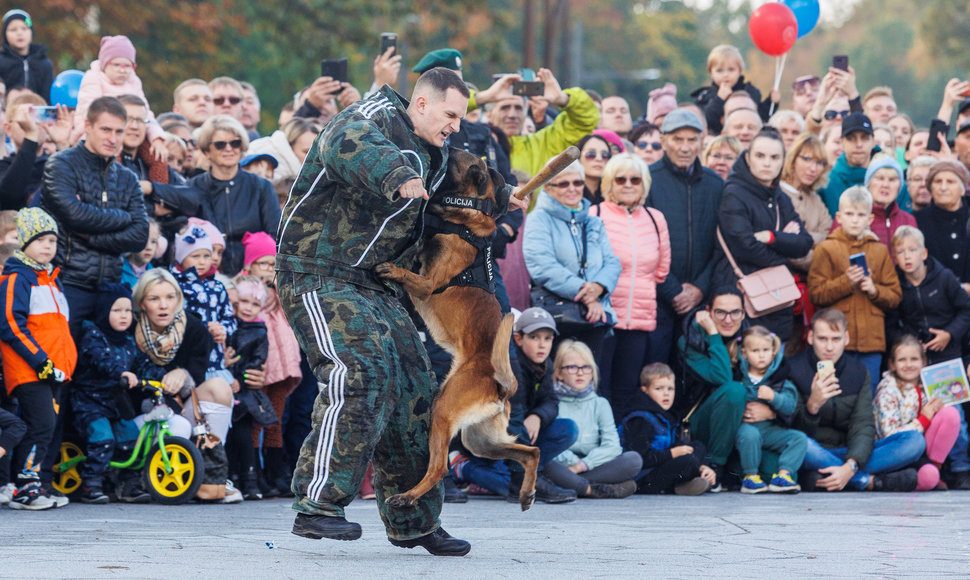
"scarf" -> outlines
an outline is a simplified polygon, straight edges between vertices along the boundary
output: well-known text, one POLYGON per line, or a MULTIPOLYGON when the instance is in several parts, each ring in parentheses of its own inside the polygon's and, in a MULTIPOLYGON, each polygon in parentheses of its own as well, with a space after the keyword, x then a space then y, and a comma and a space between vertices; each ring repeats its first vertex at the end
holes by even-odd
POLYGON ((580 399, 585 398, 594 393, 595 385, 592 383, 581 391, 577 391, 559 380, 554 381, 553 388, 556 394, 561 397, 565 396, 580 399))
POLYGON ((23 251, 19 249, 14 252, 13 256, 22 262, 27 266, 38 271, 46 271, 48 274, 52 272, 54 266, 50 263, 46 264, 41 264, 23 252, 23 251))
POLYGON ((167 366, 175 357, 181 345, 186 325, 186 317, 184 309, 177 313, 171 325, 162 333, 158 333, 153 330, 145 313, 140 313, 135 331, 135 340, 140 350, 145 353, 154 364, 163 367, 167 366))

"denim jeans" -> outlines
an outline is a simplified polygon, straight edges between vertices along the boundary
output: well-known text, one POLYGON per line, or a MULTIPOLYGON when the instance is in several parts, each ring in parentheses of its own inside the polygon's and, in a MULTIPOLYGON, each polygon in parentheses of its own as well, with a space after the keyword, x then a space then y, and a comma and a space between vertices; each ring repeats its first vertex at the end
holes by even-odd
POLYGON ((970 441, 968 441, 968 430, 962 403, 959 405, 954 405, 958 412, 960 417, 960 427, 958 433, 957 440, 948 455, 950 462, 950 468, 951 472, 965 472, 970 471, 970 441))
MULTIPOLYGON (((900 470, 918 460, 925 450, 925 439, 921 433, 914 431, 903 431, 875 441, 869 461, 850 479, 848 486, 856 490, 864 489, 868 484, 872 475, 900 470)), ((809 437, 803 469, 812 470, 843 465, 846 458, 846 448, 826 449, 813 439, 809 437)))

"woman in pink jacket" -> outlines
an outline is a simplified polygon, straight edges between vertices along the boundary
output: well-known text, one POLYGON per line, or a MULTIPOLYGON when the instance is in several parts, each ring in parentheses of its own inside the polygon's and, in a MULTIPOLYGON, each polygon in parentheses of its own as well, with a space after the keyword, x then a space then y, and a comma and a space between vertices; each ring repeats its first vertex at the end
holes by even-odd
POLYGON ((591 213, 600 215, 613 251, 621 262, 622 270, 617 286, 611 294, 611 302, 617 318, 613 337, 607 340, 602 355, 601 390, 608 394, 617 423, 625 416, 639 387, 639 374, 644 365, 661 361, 662 354, 670 349, 650 342, 657 327, 657 285, 665 280, 670 268, 671 253, 667 225, 661 211, 643 206, 652 182, 647 165, 635 155, 624 153, 612 157, 604 169, 602 181, 603 202, 591 209, 591 213))

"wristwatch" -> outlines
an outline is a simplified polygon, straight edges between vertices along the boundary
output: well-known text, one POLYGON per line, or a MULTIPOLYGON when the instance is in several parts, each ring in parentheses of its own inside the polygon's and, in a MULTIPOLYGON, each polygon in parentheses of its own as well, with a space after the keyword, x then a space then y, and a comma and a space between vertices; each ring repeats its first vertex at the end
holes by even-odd
POLYGON ((858 473, 859 469, 859 466, 856 460, 850 458, 846 461, 850 463, 854 473, 858 473))

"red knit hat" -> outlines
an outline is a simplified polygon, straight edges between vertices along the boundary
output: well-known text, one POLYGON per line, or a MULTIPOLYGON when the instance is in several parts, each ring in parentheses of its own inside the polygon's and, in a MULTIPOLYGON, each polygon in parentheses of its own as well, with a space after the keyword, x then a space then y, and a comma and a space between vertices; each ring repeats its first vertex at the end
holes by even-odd
POLYGON ((136 53, 135 48, 130 40, 126 36, 121 35, 117 36, 108 36, 102 37, 98 58, 101 69, 105 70, 108 64, 113 60, 117 58, 126 58, 134 65, 136 62, 136 53))
POLYGON ((276 256, 276 244, 272 237, 264 232, 248 232, 243 236, 242 241, 244 248, 244 267, 248 269, 252 263, 262 257, 270 255, 276 256))

